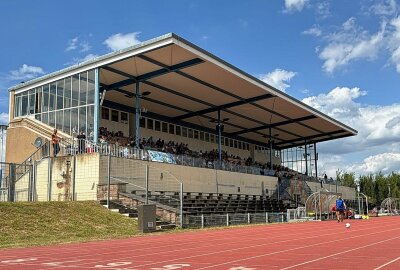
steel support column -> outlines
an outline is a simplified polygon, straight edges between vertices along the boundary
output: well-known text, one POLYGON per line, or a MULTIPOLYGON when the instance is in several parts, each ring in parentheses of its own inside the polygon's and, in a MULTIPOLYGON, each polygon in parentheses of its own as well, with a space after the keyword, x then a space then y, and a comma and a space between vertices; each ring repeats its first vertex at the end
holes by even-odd
POLYGON ((316 144, 314 141, 314 156, 315 172, 315 176, 318 181, 318 170, 317 166, 318 162, 318 156, 317 151, 316 144))
POLYGON ((306 169, 305 173, 307 177, 308 175, 308 158, 307 145, 307 141, 305 141, 305 146, 304 144, 305 150, 305 155, 304 153, 305 157, 305 163, 306 169))
POLYGON ((136 124, 135 122, 136 127, 135 134, 135 146, 138 150, 139 149, 140 139, 140 134, 139 130, 140 126, 139 124, 140 120, 140 97, 139 90, 140 90, 139 86, 139 82, 136 82, 136 97, 135 112, 136 124))
POLYGON ((221 135, 221 123, 220 114, 220 110, 218 110, 218 120, 217 124, 218 134, 218 155, 219 165, 219 169, 223 168, 222 167, 222 158, 221 135))
POLYGON ((100 96, 99 89, 100 85, 99 76, 99 70, 97 67, 95 70, 95 91, 94 96, 95 94, 94 101, 94 121, 93 132, 94 136, 93 139, 96 144, 98 141, 99 126, 100 112, 100 96))
POLYGON ((270 126, 269 131, 269 157, 270 165, 270 169, 273 169, 272 153, 272 129, 270 126))

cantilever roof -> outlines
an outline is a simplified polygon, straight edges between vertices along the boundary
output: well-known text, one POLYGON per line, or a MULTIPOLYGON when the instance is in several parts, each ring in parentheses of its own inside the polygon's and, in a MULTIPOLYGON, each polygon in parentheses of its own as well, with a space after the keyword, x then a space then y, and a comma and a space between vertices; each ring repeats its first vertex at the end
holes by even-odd
POLYGON ((270 127, 275 148, 281 149, 314 142, 318 142, 356 135, 357 131, 267 84, 174 34, 168 34, 126 49, 112 53, 13 87, 9 90, 18 92, 86 70, 99 67, 101 88, 107 90, 105 105, 118 105, 128 109, 134 107, 136 82, 139 82, 140 92, 150 92, 150 94, 141 98, 141 106, 146 108, 149 116, 159 116, 169 121, 197 126, 214 131, 219 110, 224 123, 224 136, 237 137, 262 144, 267 143, 270 127))

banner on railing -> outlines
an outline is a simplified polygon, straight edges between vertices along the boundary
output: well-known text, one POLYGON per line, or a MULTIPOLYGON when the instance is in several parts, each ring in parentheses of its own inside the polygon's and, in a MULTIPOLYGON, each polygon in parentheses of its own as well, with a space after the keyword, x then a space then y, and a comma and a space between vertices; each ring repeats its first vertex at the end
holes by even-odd
POLYGON ((166 153, 150 150, 147 151, 148 153, 151 161, 153 161, 167 163, 176 164, 175 158, 174 158, 172 154, 166 153))

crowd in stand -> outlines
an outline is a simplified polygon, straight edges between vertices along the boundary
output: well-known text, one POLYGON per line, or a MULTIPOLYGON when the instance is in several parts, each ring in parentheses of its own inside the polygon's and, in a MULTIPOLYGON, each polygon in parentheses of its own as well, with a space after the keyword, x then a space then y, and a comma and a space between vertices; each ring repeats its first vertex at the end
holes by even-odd
MULTIPOLYGON (((139 149, 153 150, 176 155, 183 156, 188 156, 194 158, 199 158, 203 159, 207 167, 214 168, 218 164, 219 158, 218 150, 216 149, 204 152, 200 150, 199 152, 190 149, 187 144, 170 141, 166 141, 159 138, 158 140, 154 140, 152 136, 148 138, 142 138, 139 142, 139 149)), ((259 162, 254 161, 251 157, 246 158, 242 158, 239 156, 230 155, 225 151, 221 151, 221 159, 223 163, 236 166, 245 166, 258 168, 261 175, 272 175, 282 177, 295 177, 301 174, 284 166, 273 164, 271 167, 270 161, 264 164, 259 162)), ((134 137, 125 137, 122 131, 113 132, 107 130, 107 128, 102 127, 99 129, 100 143, 102 145, 114 144, 118 147, 126 148, 127 147, 136 148, 136 141, 134 137)))

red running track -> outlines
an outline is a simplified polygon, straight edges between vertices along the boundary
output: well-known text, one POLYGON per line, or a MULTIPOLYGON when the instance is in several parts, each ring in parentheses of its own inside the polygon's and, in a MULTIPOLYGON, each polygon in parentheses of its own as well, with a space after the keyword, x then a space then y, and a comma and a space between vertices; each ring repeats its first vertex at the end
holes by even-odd
POLYGON ((331 221, 252 226, 219 230, 201 230, 173 234, 149 235, 120 240, 104 241, 75 244, 68 244, 44 247, 12 249, 0 249, 0 269, 18 270, 91 269, 120 270, 211 269, 232 270, 282 269, 372 269, 400 269, 400 217, 386 217, 367 220, 352 220, 350 229, 346 229, 344 224, 331 221))

